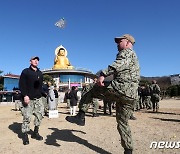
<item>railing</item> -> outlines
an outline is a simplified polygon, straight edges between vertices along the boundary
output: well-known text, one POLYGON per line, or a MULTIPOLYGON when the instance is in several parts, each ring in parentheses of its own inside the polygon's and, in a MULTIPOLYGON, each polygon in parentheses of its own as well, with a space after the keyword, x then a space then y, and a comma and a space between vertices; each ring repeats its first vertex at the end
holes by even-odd
MULTIPOLYGON (((74 70, 78 71, 82 71, 90 73, 94 74, 92 73, 94 72, 90 70, 85 68, 78 67, 74 67, 74 70)), ((50 68, 48 69, 42 69, 42 71, 50 71, 55 69, 50 68)), ((64 69, 63 68, 63 70, 64 70, 64 69)), ((68 68, 68 70, 69 70, 69 69, 68 68)))

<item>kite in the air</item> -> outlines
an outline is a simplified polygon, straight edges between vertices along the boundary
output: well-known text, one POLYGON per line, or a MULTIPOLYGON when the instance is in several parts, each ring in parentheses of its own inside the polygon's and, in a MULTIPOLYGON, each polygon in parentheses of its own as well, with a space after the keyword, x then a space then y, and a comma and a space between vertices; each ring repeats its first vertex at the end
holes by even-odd
POLYGON ((66 24, 66 22, 64 18, 61 18, 60 20, 55 23, 55 27, 56 26, 59 28, 63 28, 61 29, 65 28, 66 24))

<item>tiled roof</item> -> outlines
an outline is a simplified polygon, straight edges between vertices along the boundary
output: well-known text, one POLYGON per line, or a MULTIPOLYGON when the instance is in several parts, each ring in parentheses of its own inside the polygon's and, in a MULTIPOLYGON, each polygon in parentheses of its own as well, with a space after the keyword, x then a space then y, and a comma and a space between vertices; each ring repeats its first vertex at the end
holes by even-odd
POLYGON ((11 74, 7 74, 2 77, 11 78, 20 78, 20 75, 11 74))

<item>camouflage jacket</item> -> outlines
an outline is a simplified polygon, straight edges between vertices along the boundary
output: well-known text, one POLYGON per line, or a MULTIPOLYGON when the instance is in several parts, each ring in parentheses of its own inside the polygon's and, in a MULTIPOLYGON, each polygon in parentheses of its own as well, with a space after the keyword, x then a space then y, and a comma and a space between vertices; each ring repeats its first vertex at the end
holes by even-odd
POLYGON ((131 98, 137 99, 138 97, 138 88, 140 76, 140 72, 139 63, 135 52, 131 49, 123 49, 125 50, 121 50, 117 55, 116 60, 111 64, 113 65, 109 65, 107 69, 103 70, 102 72, 105 77, 113 74, 113 79, 110 84, 109 87, 109 88, 111 87, 119 93, 131 98))
POLYGON ((153 95, 154 94, 158 94, 159 95, 161 91, 159 85, 157 84, 152 84, 151 87, 151 94, 153 95))

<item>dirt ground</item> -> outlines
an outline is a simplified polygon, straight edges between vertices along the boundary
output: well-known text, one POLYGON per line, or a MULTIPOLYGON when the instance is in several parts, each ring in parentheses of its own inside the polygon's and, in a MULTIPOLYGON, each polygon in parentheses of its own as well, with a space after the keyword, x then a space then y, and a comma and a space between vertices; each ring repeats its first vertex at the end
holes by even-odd
MULTIPOLYGON (((116 128, 115 110, 113 110, 113 116, 103 115, 102 109, 98 109, 99 117, 92 117, 92 108, 86 115, 86 125, 83 127, 73 124, 67 122, 65 118, 69 113, 65 103, 59 104, 58 108, 59 114, 59 118, 51 118, 45 117, 42 122, 40 129, 40 134, 44 137, 44 141, 38 141, 30 138, 31 131, 29 135, 30 143, 29 145, 23 145, 22 138, 21 128, 22 118, 20 111, 14 111, 14 104, 0 104, 0 154, 17 154, 15 153, 23 154, 69 154, 98 154, 96 153, 107 154, 111 153, 114 154, 123 154, 123 149, 120 143, 120 137, 116 128)), ((168 148, 158 149, 154 148, 150 149, 150 145, 152 141, 171 141, 176 142, 180 141, 180 100, 172 99, 165 99, 161 100, 159 113, 154 113, 149 110, 144 110, 146 109, 134 113, 138 120, 129 120, 133 137, 134 145, 134 154, 180 154, 180 148, 166 149, 168 148)), ((31 129, 33 129, 33 118, 31 124, 31 129)))

